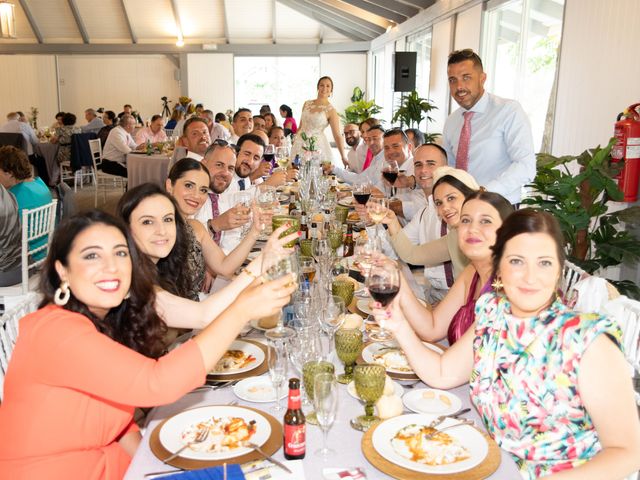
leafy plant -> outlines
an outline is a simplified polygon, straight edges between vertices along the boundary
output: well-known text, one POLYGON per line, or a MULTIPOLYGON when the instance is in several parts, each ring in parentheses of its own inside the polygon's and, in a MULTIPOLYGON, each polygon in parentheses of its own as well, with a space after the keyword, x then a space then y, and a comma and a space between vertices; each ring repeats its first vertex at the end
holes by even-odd
POLYGON ((305 132, 301 132, 301 137, 304 143, 302 147, 303 150, 311 152, 316 151, 317 142, 317 138, 314 136, 308 136, 305 132))
MULTIPOLYGON (((420 97, 415 89, 407 95, 402 97, 400 106, 393 116, 392 121, 394 123, 400 120, 402 126, 409 128, 418 128, 422 121, 426 119, 427 123, 434 120, 428 114, 433 110, 438 108, 427 99, 420 97)), ((429 142, 433 142, 439 134, 435 133, 425 133, 425 141, 429 142)))
POLYGON ((342 120, 345 124, 352 123, 358 124, 367 119, 373 117, 381 111, 381 107, 375 103, 375 100, 364 100, 365 92, 360 89, 360 87, 355 87, 351 99, 352 104, 345 109, 344 114, 339 115, 342 120))
MULTIPOLYGON (((621 169, 621 163, 611 162, 610 152, 615 142, 613 138, 605 148, 598 147, 584 151, 579 155, 557 157, 543 153, 537 154, 537 174, 531 186, 535 190, 533 196, 521 202, 552 213, 559 221, 565 237, 568 259, 590 273, 623 263, 634 263, 640 260, 640 242, 627 230, 620 229, 623 222, 628 228, 638 225, 640 221, 640 207, 634 206, 613 212, 609 212, 609 201, 623 201, 623 195, 614 179, 621 169), (581 168, 576 176, 569 170, 569 163, 575 160, 581 168)), ((634 298, 640 298, 640 288, 631 281, 610 281, 623 293, 634 298)))

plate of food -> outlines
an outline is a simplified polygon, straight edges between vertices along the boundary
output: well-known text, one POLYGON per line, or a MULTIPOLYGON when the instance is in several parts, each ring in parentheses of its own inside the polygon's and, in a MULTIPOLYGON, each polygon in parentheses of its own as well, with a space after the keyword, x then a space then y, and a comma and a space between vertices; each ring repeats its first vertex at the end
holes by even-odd
POLYGON ((462 405, 461 399, 455 395, 446 391, 434 389, 414 389, 408 393, 403 399, 404 405, 410 410, 417 413, 421 413, 437 415, 447 415, 458 411, 462 405))
MULTIPOLYGON (((365 363, 375 363, 383 365, 388 373, 403 374, 415 374, 409 363, 406 356, 396 342, 382 342, 380 343, 372 343, 365 347, 362 352, 362 357, 365 363)), ((437 346, 426 342, 422 342, 425 346, 439 353, 443 353, 443 350, 437 346)))
POLYGON ((256 368, 262 364, 265 360, 265 353, 255 344, 240 340, 235 340, 216 365, 209 373, 209 375, 229 375, 247 372, 256 368))
MULTIPOLYGON (((272 402, 276 402, 276 390, 268 376, 262 376, 258 377, 250 377, 242 380, 233 386, 233 391, 236 396, 246 401, 259 403, 272 402)), ((287 392, 285 388, 282 388, 280 399, 287 397, 287 392)))
POLYGON ((251 452, 253 449, 245 446, 248 441, 262 446, 269 438, 271 433, 271 427, 268 420, 258 412, 241 407, 231 406, 207 406, 184 411, 168 419, 162 426, 159 433, 160 444, 168 451, 173 453, 188 444, 188 447, 180 453, 180 457, 195 460, 219 460, 237 457, 251 452), (207 432, 206 438, 200 442, 194 442, 198 434, 203 431, 207 432))
MULTIPOLYGON (((401 467, 423 473, 436 474, 448 474, 466 471, 480 464, 488 454, 489 448, 487 441, 477 429, 470 425, 464 425, 441 432, 427 426, 436 418, 432 415, 411 414, 391 418, 379 424, 372 435, 372 443, 375 450, 383 457, 389 461, 401 467)), ((460 422, 455 419, 447 419, 437 427, 444 428, 460 422)))
POLYGON ((340 199, 337 203, 342 206, 349 207, 355 206, 354 205, 354 200, 353 196, 347 196, 345 197, 340 199))

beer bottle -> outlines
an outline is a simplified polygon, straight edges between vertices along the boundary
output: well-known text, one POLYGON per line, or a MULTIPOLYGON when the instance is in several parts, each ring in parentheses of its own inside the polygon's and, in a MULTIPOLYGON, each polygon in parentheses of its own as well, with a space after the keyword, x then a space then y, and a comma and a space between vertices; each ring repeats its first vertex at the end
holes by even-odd
POLYGON ((354 249, 353 230, 351 224, 347 224, 347 229, 344 241, 343 249, 344 253, 344 257, 354 256, 354 249))
POLYGON ((300 230, 301 234, 300 239, 303 240, 309 237, 309 229, 307 223, 307 219, 306 212, 302 211, 300 224, 300 230))
POLYGON ((305 417, 301 408, 300 381, 298 378, 291 378, 289 382, 288 407, 284 417, 284 455, 287 460, 301 459, 305 457, 306 449, 306 430, 305 417))
POLYGON ((290 200, 288 208, 288 214, 291 215, 297 210, 296 200, 295 197, 295 193, 291 193, 290 196, 290 200))

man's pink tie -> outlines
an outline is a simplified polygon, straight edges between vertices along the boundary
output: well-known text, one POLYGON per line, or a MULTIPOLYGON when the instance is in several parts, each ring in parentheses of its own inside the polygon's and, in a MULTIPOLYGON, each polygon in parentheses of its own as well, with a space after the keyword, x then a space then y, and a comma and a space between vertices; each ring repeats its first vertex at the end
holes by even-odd
POLYGON ((471 134, 471 120, 475 112, 468 111, 463 113, 464 119, 464 123, 460 133, 456 158, 456 168, 468 171, 469 150, 471 134))

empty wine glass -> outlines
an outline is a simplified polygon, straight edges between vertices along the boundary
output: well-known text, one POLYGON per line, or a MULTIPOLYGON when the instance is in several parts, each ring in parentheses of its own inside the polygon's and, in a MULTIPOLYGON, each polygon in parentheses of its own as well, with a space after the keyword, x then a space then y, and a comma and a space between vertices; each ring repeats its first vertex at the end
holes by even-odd
MULTIPOLYGON (((380 259, 372 264, 366 283, 367 289, 374 300, 382 304, 385 308, 391 303, 398 293, 400 289, 400 273, 396 263, 388 259, 380 259)), ((384 318, 376 317, 379 326, 379 330, 370 332, 369 336, 372 340, 379 341, 389 340, 393 336, 384 327, 384 318)))
POLYGON ((286 410, 280 403, 281 391, 285 381, 288 377, 288 369, 287 344, 285 340, 281 339, 276 340, 270 339, 268 343, 267 354, 267 358, 270 378, 276 393, 275 405, 270 410, 274 412, 280 413, 286 410))
MULTIPOLYGON (((268 217, 268 216, 273 214, 274 208, 277 203, 277 193, 275 187, 263 184, 257 185, 256 194, 256 200, 259 212, 261 217, 268 217)), ((268 236, 271 232, 271 221, 265 221, 264 218, 261 218, 261 234, 260 239, 264 240, 268 239, 268 236)))
POLYGON ((335 295, 327 295, 327 301, 326 301, 319 317, 322 330, 328 335, 329 341, 327 351, 325 358, 328 358, 334 345, 334 337, 335 333, 340 327, 345 320, 346 307, 342 298, 335 295))
MULTIPOLYGON (((274 253, 263 258, 262 271, 263 277, 268 280, 274 280, 280 278, 285 275, 292 274, 296 280, 298 277, 298 265, 295 256, 289 253, 274 253)), ((284 327, 283 323, 282 312, 280 312, 278 319, 278 323, 276 327, 265 332, 265 336, 270 339, 288 338, 296 333, 290 328, 284 327)))
MULTIPOLYGON (((236 206, 240 206, 245 213, 251 214, 251 208, 252 196, 250 192, 246 191, 239 191, 234 194, 234 199, 236 206)), ((246 223, 240 227, 240 231, 241 239, 245 237, 249 230, 252 222, 250 221, 246 223)), ((258 221, 257 219, 254 221, 258 221)))
POLYGON ((337 453, 327 446, 327 441, 328 433, 334 422, 336 417, 338 404, 338 390, 334 373, 320 373, 315 376, 314 383, 314 403, 317 421, 323 433, 323 446, 314 453, 326 461, 332 456, 337 453))

